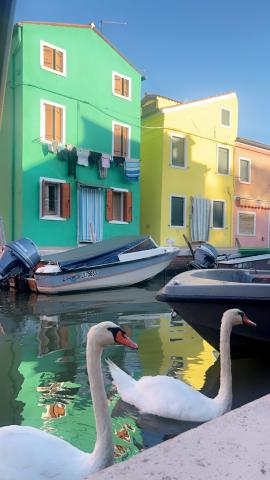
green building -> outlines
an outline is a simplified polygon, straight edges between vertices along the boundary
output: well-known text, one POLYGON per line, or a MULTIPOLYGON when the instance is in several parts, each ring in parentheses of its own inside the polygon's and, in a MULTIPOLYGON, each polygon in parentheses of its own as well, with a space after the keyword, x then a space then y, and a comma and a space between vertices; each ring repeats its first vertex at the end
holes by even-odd
POLYGON ((14 27, 0 139, 0 215, 3 219, 7 241, 29 236, 39 247, 67 247, 86 242, 98 241, 117 235, 139 234, 140 174, 140 103, 142 75, 109 42, 93 25, 80 25, 22 22, 14 27))

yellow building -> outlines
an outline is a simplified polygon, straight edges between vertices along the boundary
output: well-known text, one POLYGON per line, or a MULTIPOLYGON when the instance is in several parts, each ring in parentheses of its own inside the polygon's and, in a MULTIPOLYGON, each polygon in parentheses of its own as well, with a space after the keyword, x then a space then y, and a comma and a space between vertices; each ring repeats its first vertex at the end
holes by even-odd
POLYGON ((237 95, 232 92, 217 96, 188 102, 181 102, 157 95, 146 94, 142 101, 141 174, 141 234, 151 234, 158 244, 165 244, 169 240, 173 240, 177 246, 185 245, 183 234, 193 241, 208 241, 217 247, 232 247, 233 170, 233 147, 237 134, 238 114, 237 95))

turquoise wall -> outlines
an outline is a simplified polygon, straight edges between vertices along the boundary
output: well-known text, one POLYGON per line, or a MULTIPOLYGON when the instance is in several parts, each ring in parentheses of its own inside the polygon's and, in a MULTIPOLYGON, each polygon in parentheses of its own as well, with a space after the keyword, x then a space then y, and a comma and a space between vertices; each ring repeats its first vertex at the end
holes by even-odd
POLYGON ((118 121, 131 126, 131 157, 140 159, 140 107, 141 75, 130 64, 93 30, 85 28, 31 24, 24 24, 20 27, 23 32, 19 54, 23 57, 21 79, 16 79, 15 116, 22 130, 16 129, 13 146, 16 145, 17 153, 12 157, 17 169, 14 179, 15 204, 14 209, 16 227, 14 233, 10 232, 11 237, 27 236, 40 246, 74 246, 77 242, 77 187, 79 182, 87 185, 128 189, 133 195, 133 215, 132 222, 128 224, 111 224, 104 219, 104 239, 116 235, 139 234, 139 217, 140 187, 139 182, 131 182, 125 178, 123 169, 109 168, 107 179, 100 179, 96 168, 77 166, 77 179, 67 176, 67 164, 48 151, 48 146, 40 142, 40 99, 50 101, 66 106, 66 143, 106 153, 112 153, 112 121, 118 121), (71 217, 63 221, 40 219, 40 177, 47 177, 65 180, 71 183, 72 198, 71 203, 71 217), (67 58, 67 76, 63 77, 40 68, 40 40, 44 41, 66 50, 67 58), (132 100, 130 101, 112 95, 112 74, 113 70, 131 78, 132 86, 132 100))

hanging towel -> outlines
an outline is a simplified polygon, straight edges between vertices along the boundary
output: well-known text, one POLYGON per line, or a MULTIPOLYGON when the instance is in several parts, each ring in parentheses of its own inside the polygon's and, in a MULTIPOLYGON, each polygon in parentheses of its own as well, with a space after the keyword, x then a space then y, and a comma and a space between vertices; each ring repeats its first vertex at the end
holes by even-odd
POLYGON ((103 168, 107 169, 110 168, 111 155, 104 153, 102 153, 101 161, 102 165, 102 169, 103 168))
POLYGON ((137 159, 130 159, 127 157, 126 156, 125 163, 125 173, 126 177, 132 180, 138 180, 140 175, 140 161, 137 159))
POLYGON ((86 168, 89 164, 88 162, 89 150, 82 148, 78 148, 77 150, 78 162, 77 160, 78 165, 86 166, 86 168))
POLYGON ((106 178, 107 178, 107 168, 104 168, 102 165, 102 160, 101 157, 98 161, 98 168, 99 178, 103 179, 106 178))

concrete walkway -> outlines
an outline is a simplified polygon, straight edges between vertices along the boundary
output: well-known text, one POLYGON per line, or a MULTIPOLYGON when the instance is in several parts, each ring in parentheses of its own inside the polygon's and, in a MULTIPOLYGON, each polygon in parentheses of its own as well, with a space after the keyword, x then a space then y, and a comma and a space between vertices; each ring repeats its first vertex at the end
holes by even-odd
POLYGON ((123 479, 130 480, 226 480, 270 480, 270 394, 214 420, 199 426, 137 455, 128 461, 113 466, 97 474, 91 476, 91 480, 119 480, 123 479))

